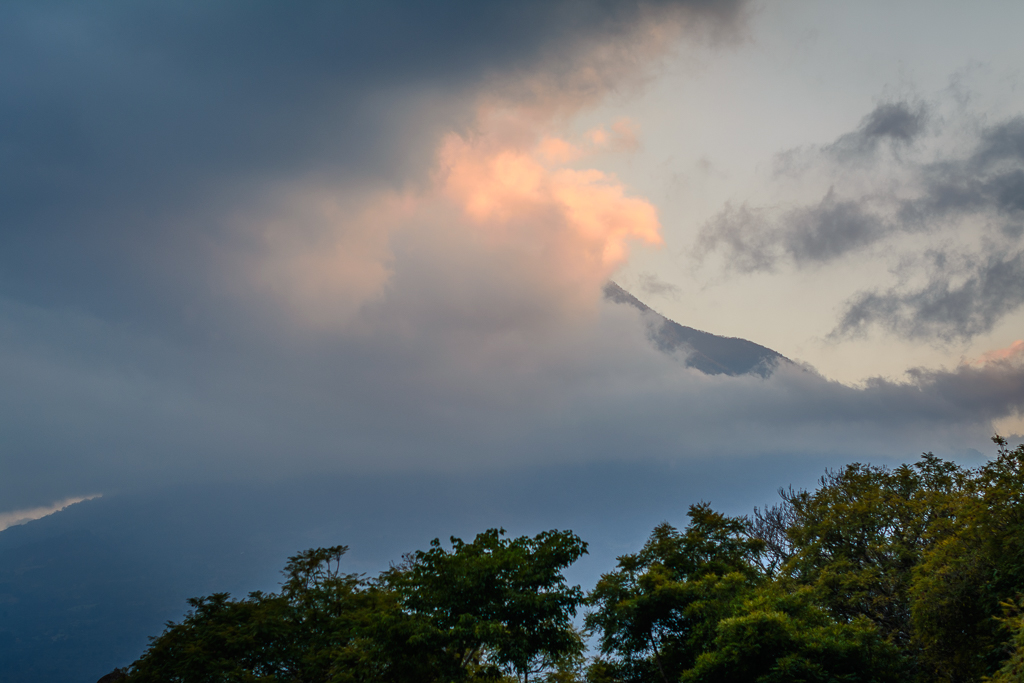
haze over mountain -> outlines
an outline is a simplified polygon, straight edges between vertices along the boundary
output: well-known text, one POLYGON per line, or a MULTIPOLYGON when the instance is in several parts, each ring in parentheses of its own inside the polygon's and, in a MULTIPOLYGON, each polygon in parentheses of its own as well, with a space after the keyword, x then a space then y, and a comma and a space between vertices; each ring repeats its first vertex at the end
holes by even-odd
MULTIPOLYGON (((487 525, 530 531, 533 527, 565 525, 589 534, 594 548, 589 565, 612 560, 623 543, 636 543, 660 515, 671 514, 701 496, 725 493, 685 481, 696 474, 642 467, 617 472, 614 489, 607 490, 605 467, 555 468, 545 471, 543 485, 514 472, 504 475, 500 488, 483 476, 400 479, 361 476, 286 482, 249 487, 206 485, 87 500, 36 520, 0 531, 0 670, 6 683, 93 683, 102 673, 131 662, 168 619, 180 619, 186 598, 228 590, 240 595, 256 589, 273 590, 283 558, 311 545, 352 544, 351 569, 374 572, 435 536, 472 535, 487 525), (629 493, 642 489, 647 503, 639 506, 629 493)), ((646 315, 631 322, 645 326, 659 350, 685 358, 685 364, 707 374, 768 376, 778 362, 789 362, 779 354, 746 340, 723 337, 685 327, 658 315, 615 283, 608 283, 604 294, 609 301, 633 306, 646 315)), ((738 507, 746 502, 740 493, 715 498, 738 507)), ((597 575, 584 569, 579 580, 593 584, 597 575)), ((751 479, 731 484, 749 494, 751 479)))
POLYGON ((139 0, 127 3, 13 0, 0 10, 0 526, 97 495, 52 516, 1 533, 6 666, 24 680, 60 679, 76 661, 96 664, 83 683, 137 654, 145 636, 198 592, 272 587, 285 555, 310 545, 352 542, 355 565, 372 569, 437 537, 502 525, 525 533, 569 525, 607 557, 636 546, 653 525, 703 497, 742 513, 786 483, 811 483, 829 463, 910 460, 923 451, 976 463, 993 432, 1024 433, 1024 80, 1024 4, 731 0, 492 0, 272 3, 139 0), (146 628, 115 626, 120 608, 141 616, 146 628), (145 570, 170 588, 144 595, 145 570), (88 639, 117 632, 110 651, 88 639))
MULTIPOLYGON (((574 569, 571 578, 589 587, 622 552, 635 550, 655 524, 666 519, 680 523, 687 505, 707 499, 731 514, 749 514, 753 505, 770 502, 779 483, 812 486, 814 475, 805 456, 778 454, 771 458, 696 459, 686 463, 631 460, 521 468, 513 464, 497 472, 393 475, 356 474, 283 479, 255 484, 212 483, 149 490, 87 500, 34 521, 0 531, 0 671, 7 683, 93 683, 100 675, 131 662, 167 620, 181 619, 187 598, 212 593, 276 589, 282 559, 307 547, 347 544, 354 549, 346 559, 348 571, 377 572, 406 552, 426 546, 431 537, 470 536, 488 527, 503 527, 520 534, 548 528, 571 528, 591 543, 591 554, 574 569)), ((678 360, 708 376, 750 376, 763 383, 778 367, 797 368, 780 354, 750 341, 713 335, 667 320, 613 282, 604 287, 608 306, 627 305, 641 314, 624 321, 645 331, 670 368, 678 360)), ((841 465, 841 456, 814 456, 813 465, 841 465)), ((965 454, 968 463, 981 455, 965 454)))
POLYGON ((864 453, 967 452, 996 428, 1013 431, 1024 401, 1019 335, 1020 281, 1018 88, 989 89, 988 81, 958 77, 956 92, 932 87, 978 55, 990 55, 998 72, 1021 43, 983 11, 926 12, 944 27, 985 26, 964 39, 926 42, 911 10, 891 15, 882 68, 855 75, 843 70, 872 61, 850 31, 890 12, 880 5, 796 3, 777 7, 739 0, 600 3, 567 1, 369 5, 135 4, 104 9, 59 1, 2 5, 0 121, 10 144, 2 145, 0 295, 1 515, 49 507, 60 501, 163 485, 315 473, 441 471, 616 458, 627 452, 651 459, 819 452, 825 442, 864 453), (662 349, 692 348, 689 368, 649 348, 639 309, 601 305, 604 285, 614 278, 670 319, 774 349, 797 363, 760 366, 766 352, 661 323, 654 335, 662 349), (922 95, 885 90, 896 64, 922 67, 922 95), (849 88, 849 97, 820 96, 818 87, 849 88), (956 205, 942 201, 944 188, 958 189, 956 205), (852 44, 839 60, 829 49, 852 44))

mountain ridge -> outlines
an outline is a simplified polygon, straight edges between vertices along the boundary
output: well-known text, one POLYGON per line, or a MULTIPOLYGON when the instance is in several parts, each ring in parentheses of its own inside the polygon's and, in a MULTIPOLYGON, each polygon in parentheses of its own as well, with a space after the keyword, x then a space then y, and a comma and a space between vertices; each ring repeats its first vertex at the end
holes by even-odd
POLYGON ((793 363, 790 359, 769 348, 742 338, 717 335, 680 324, 659 313, 613 281, 608 281, 603 290, 604 298, 615 303, 632 306, 649 316, 648 325, 648 337, 662 351, 669 354, 682 350, 688 351, 685 365, 708 375, 724 374, 730 376, 752 374, 767 378, 780 363, 793 363))

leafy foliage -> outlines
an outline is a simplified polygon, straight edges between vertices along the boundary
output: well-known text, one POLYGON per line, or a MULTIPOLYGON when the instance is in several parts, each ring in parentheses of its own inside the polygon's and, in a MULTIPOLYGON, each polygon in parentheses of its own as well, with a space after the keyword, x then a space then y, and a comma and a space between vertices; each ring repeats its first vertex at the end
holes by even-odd
POLYGON ((763 548, 763 542, 746 537, 747 523, 745 519, 731 518, 715 512, 706 504, 691 506, 689 511, 690 523, 682 534, 668 523, 659 525, 639 553, 618 558, 618 569, 603 576, 589 598, 589 604, 595 608, 586 618, 587 627, 600 632, 601 653, 607 657, 593 667, 591 678, 595 680, 644 681, 648 680, 677 681, 682 672, 691 666, 703 643, 714 637, 713 629, 718 617, 728 616, 730 603, 746 588, 756 583, 759 577, 750 560, 763 548))
POLYGON ((801 492, 784 497, 796 519, 788 533, 796 551, 783 567, 783 572, 801 583, 816 586, 821 600, 834 616, 845 621, 862 616, 873 622, 887 639, 902 646, 909 644, 911 638, 909 593, 915 567, 920 563, 925 552, 944 531, 950 505, 944 494, 955 489, 962 477, 959 468, 951 469, 932 455, 926 454, 917 467, 905 465, 892 469, 855 464, 821 478, 821 487, 813 493, 801 492))
POLYGON ((999 448, 997 458, 978 469, 965 482, 951 530, 925 558, 916 574, 914 589, 913 621, 922 651, 922 662, 935 681, 968 681, 994 674, 1000 667, 1010 633, 1003 625, 1002 607, 1019 598, 1024 589, 1024 447, 1010 450, 1002 438, 995 437, 999 448))
POLYGON ((638 553, 621 556, 588 596, 566 582, 563 571, 587 552, 586 544, 568 530, 509 539, 501 529, 490 529, 469 542, 453 537, 447 549, 438 539, 373 580, 340 571, 345 546, 309 550, 288 559, 280 593, 253 593, 239 601, 221 593, 189 601, 191 609, 181 623, 170 623, 130 670, 130 680, 145 682, 382 682, 541 681, 551 683, 708 683, 887 682, 1008 683, 1024 680, 1024 446, 1012 449, 998 436, 996 458, 975 470, 965 469, 926 452, 917 463, 891 469, 858 463, 824 475, 815 491, 780 489, 781 502, 748 518, 725 516, 704 503, 691 506, 682 532, 666 522, 657 526, 638 553), (600 652, 585 665, 584 636, 593 635, 600 652), (574 628, 573 618, 581 605, 588 605, 583 635, 574 628))
POLYGON ((690 509, 691 523, 682 535, 666 523, 658 527, 640 553, 619 558, 619 571, 604 575, 590 598, 596 610, 588 615, 587 625, 601 632, 601 658, 590 668, 589 679, 595 683, 607 681, 651 681, 780 683, 791 681, 896 680, 901 670, 897 648, 886 642, 872 622, 863 615, 849 620, 838 619, 819 603, 819 592, 775 573, 776 562, 763 557, 776 551, 754 535, 756 525, 748 520, 726 517, 701 504, 690 509))
POLYGON ((191 611, 180 624, 169 623, 163 635, 153 640, 147 652, 132 666, 131 681, 198 683, 221 681, 356 681, 360 680, 403 681, 423 680, 423 662, 416 657, 418 652, 394 641, 411 630, 394 596, 352 574, 343 574, 338 570, 345 546, 305 551, 289 559, 281 592, 277 594, 251 593, 246 599, 233 600, 225 593, 190 600, 191 611))
POLYGON ((718 622, 714 640, 681 677, 682 683, 774 683, 862 681, 898 681, 902 672, 897 649, 883 639, 876 628, 863 616, 848 622, 837 621, 824 609, 815 603, 813 591, 807 588, 787 591, 778 585, 767 585, 752 594, 735 609, 733 615, 718 622))
POLYGON ((1005 646, 1005 653, 1009 655, 994 676, 990 679, 992 683, 1019 683, 1024 680, 1024 612, 1021 605, 1014 601, 1008 601, 1001 604, 1005 615, 997 619, 1010 637, 1005 646))
POLYGON ((563 659, 579 656, 583 650, 582 640, 571 627, 571 619, 584 598, 581 588, 568 586, 561 572, 586 552, 587 544, 570 532, 548 531, 531 538, 504 539, 504 530, 492 529, 478 535, 471 544, 451 537, 452 551, 445 550, 435 538, 429 550, 415 552, 383 578, 396 591, 407 611, 426 620, 437 642, 462 669, 477 676, 497 678, 502 672, 519 674, 525 682, 533 674, 558 668, 563 659))
POLYGON ((339 570, 345 546, 309 550, 288 559, 281 593, 253 593, 240 601, 223 594, 189 600, 192 609, 180 624, 171 623, 131 668, 130 680, 142 683, 287 682, 417 682, 497 679, 511 670, 520 673, 525 681, 531 672, 551 669, 553 677, 571 668, 571 660, 582 652, 582 640, 571 627, 571 619, 583 596, 580 588, 567 586, 561 571, 586 552, 586 544, 569 532, 548 531, 533 538, 504 539, 501 530, 488 530, 471 543, 452 538, 453 550, 448 553, 435 541, 429 551, 410 555, 405 565, 391 569, 374 582, 339 570))
POLYGON ((997 436, 998 457, 974 471, 925 453, 917 463, 892 469, 858 463, 824 475, 815 491, 780 489, 781 502, 744 520, 723 517, 704 505, 691 508, 691 524, 682 535, 668 524, 659 526, 639 554, 620 557, 617 571, 604 575, 591 595, 587 624, 598 633, 601 653, 587 673, 591 681, 780 681, 905 680, 963 682, 1020 680, 1024 655, 1024 623, 1016 603, 1024 591, 1024 447, 1011 449, 997 436))

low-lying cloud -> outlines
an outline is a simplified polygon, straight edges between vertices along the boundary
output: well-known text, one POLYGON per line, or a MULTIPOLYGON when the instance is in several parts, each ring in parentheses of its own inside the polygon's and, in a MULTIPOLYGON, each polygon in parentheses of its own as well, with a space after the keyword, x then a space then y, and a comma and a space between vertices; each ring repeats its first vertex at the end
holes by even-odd
POLYGON ((485 251, 463 254, 467 261, 482 260, 474 272, 463 262, 416 263, 418 270, 396 260, 396 277, 387 295, 367 307, 352 332, 321 330, 303 335, 267 329, 248 341, 242 332, 202 349, 161 348, 114 327, 69 319, 55 322, 50 333, 83 340, 73 357, 45 344, 12 348, 9 327, 0 365, 6 452, 20 454, 6 467, 5 500, 31 499, 82 486, 119 490, 145 483, 283 476, 302 472, 449 471, 517 469, 545 464, 610 461, 669 461, 765 454, 843 454, 855 459, 913 455, 924 450, 949 453, 986 444, 994 419, 1019 413, 1024 404, 1024 368, 1008 359, 947 370, 914 370, 901 380, 875 379, 858 388, 831 381, 798 366, 783 364, 768 378, 708 376, 657 350, 648 340, 640 311, 610 303, 598 303, 592 315, 568 316, 546 290, 504 288, 501 259, 485 251))
POLYGON ((68 507, 75 504, 100 497, 98 494, 89 496, 81 496, 68 498, 46 506, 42 506, 0 513, 0 531, 15 526, 39 519, 64 510, 68 507))
MULTIPOLYGON (((642 133, 626 121, 608 122, 574 139, 562 124, 614 88, 635 87, 677 36, 718 35, 736 24, 740 3, 600 4, 547 2, 410 5, 395 24, 386 4, 317 5, 305 12, 235 4, 231 13, 206 5, 176 10, 144 4, 95 16, 73 4, 6 8, 17 41, 0 41, 0 53, 34 60, 4 59, 0 119, 12 123, 14 147, 5 148, 0 223, 7 239, 0 261, 0 448, 5 473, 0 492, 9 509, 33 506, 84 490, 121 491, 160 482, 260 478, 321 472, 467 471, 561 463, 841 452, 860 457, 958 449, 984 443, 993 420, 1019 411, 1023 399, 1017 365, 913 372, 901 381, 879 379, 854 389, 790 364, 765 377, 706 376, 652 346, 639 311, 603 301, 602 288, 636 244, 659 245, 661 228, 655 206, 593 163, 594 154, 627 154, 643 142, 642 133), (994 367, 1002 374, 988 395, 982 386, 994 367), (51 41, 54 32, 71 31, 71 42, 51 41), (52 85, 56 106, 39 88, 52 85)), ((815 210, 793 215, 799 227, 778 256, 819 263, 871 244, 890 228, 838 187, 815 210)), ((867 120, 854 147, 913 146, 919 135, 911 109, 884 111, 867 120)), ((671 286, 645 279, 646 292, 671 293, 671 286)), ((1015 164, 987 151, 982 165, 1015 164)))

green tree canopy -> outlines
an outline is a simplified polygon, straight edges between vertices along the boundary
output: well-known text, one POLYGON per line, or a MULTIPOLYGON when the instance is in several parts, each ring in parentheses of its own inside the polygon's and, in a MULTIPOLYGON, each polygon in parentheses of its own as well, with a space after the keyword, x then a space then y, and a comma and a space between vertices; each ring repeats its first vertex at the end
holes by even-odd
POLYGON ((478 535, 471 543, 451 537, 451 550, 446 550, 436 538, 429 549, 408 555, 405 563, 385 575, 386 584, 397 592, 406 610, 427 620, 437 635, 437 641, 467 669, 473 669, 479 675, 498 676, 501 672, 517 674, 525 683, 531 674, 557 669, 560 660, 582 654, 583 643, 570 622, 585 597, 579 586, 568 586, 561 572, 587 552, 587 544, 570 532, 548 531, 534 537, 504 538, 504 530, 492 529, 478 535))
POLYGON ((753 559, 763 549, 763 542, 747 535, 748 522, 741 518, 732 518, 713 511, 708 504, 690 506, 690 523, 682 533, 667 523, 657 526, 640 552, 618 558, 618 570, 603 575, 588 600, 592 610, 586 617, 586 625, 598 634, 602 659, 591 669, 591 678, 596 680, 655 681, 673 683, 691 666, 707 641, 713 638, 718 618, 729 615, 729 605, 746 589, 761 580, 753 559))
POLYGON ((130 680, 152 683, 315 683, 458 683, 466 681, 577 683, 584 665, 584 637, 572 626, 578 607, 588 605, 585 625, 600 649, 584 672, 589 683, 824 683, 865 682, 1024 683, 1024 446, 1012 449, 998 436, 996 458, 976 469, 965 469, 926 452, 917 463, 891 468, 856 463, 822 476, 815 491, 780 489, 782 502, 749 518, 725 516, 704 503, 691 506, 682 532, 666 522, 657 526, 638 553, 623 555, 587 596, 566 581, 563 571, 587 552, 587 544, 567 530, 508 539, 502 529, 489 529, 467 542, 453 536, 447 546, 436 540, 373 579, 341 572, 345 546, 308 550, 288 559, 279 593, 252 593, 238 601, 222 593, 188 601, 191 609, 180 623, 171 623, 130 669, 130 680))
POLYGON ((862 616, 847 622, 838 621, 816 602, 813 589, 766 583, 732 608, 732 615, 717 622, 714 638, 680 679, 684 683, 840 683, 844 681, 869 681, 883 683, 899 681, 904 673, 896 647, 884 640, 871 622, 862 616))
POLYGON ((411 554, 403 565, 390 569, 375 581, 339 571, 346 546, 308 550, 288 559, 280 593, 255 592, 237 601, 222 593, 189 600, 190 610, 179 624, 171 622, 131 667, 129 680, 145 683, 343 683, 374 680, 386 683, 423 683, 497 679, 507 673, 518 673, 525 682, 532 672, 566 670, 566 662, 582 655, 582 641, 570 622, 584 596, 579 586, 568 586, 561 572, 586 552, 586 544, 570 532, 549 531, 533 538, 504 539, 504 531, 491 529, 469 543, 453 538, 451 551, 446 551, 436 539, 429 550, 411 554))
POLYGON ((1005 628, 1004 606, 1020 599, 1024 591, 1024 447, 1009 449, 1004 439, 994 437, 999 448, 996 458, 975 471, 966 479, 950 529, 930 550, 915 573, 912 613, 917 642, 922 650, 922 665, 933 681, 971 681, 994 675, 1013 648, 1011 638, 1020 643, 1018 615, 1008 622, 1015 628, 1005 628))

